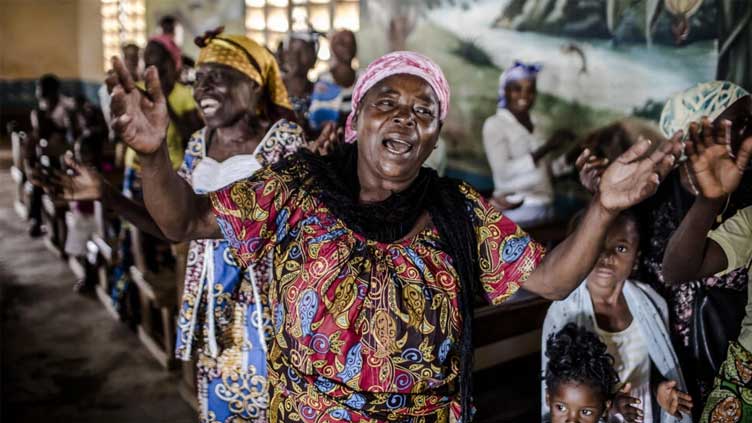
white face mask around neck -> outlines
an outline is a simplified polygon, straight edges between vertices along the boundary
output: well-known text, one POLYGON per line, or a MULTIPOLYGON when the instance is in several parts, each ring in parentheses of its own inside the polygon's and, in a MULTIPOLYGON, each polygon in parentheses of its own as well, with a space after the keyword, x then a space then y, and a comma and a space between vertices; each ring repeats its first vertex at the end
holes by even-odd
POLYGON ((192 175, 192 185, 195 193, 202 194, 217 191, 239 180, 245 179, 251 176, 262 167, 254 154, 245 154, 231 157, 222 162, 218 162, 210 157, 204 157, 196 166, 192 175))

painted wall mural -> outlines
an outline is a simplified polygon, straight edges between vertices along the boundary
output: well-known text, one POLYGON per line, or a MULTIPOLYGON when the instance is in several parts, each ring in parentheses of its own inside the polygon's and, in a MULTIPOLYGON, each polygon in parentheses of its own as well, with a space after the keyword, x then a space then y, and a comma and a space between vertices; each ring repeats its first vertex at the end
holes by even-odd
POLYGON ((539 96, 533 112, 545 134, 561 129, 570 130, 580 136, 623 117, 635 115, 657 120, 663 103, 668 96, 697 82, 715 79, 717 71, 725 72, 726 77, 751 88, 745 79, 750 67, 750 15, 752 8, 749 3, 719 0, 495 0, 371 0, 363 2, 362 27, 358 35, 361 63, 367 63, 387 51, 406 48, 423 52, 436 60, 446 72, 453 91, 450 115, 442 133, 449 146, 450 168, 483 176, 489 173, 482 146, 481 131, 484 120, 496 110, 498 75, 516 60, 543 64, 538 81, 539 96), (718 61, 733 55, 735 60, 723 70, 718 61))

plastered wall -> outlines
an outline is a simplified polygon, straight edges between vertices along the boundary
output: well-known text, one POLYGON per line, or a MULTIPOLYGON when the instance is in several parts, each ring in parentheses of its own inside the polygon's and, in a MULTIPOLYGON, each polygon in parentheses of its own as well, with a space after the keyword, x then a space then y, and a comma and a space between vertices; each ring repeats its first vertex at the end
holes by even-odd
POLYGON ((102 38, 99 0, 0 0, 0 72, 0 79, 9 80, 34 79, 45 73, 54 73, 63 79, 72 79, 90 81, 97 81, 103 78, 102 49, 102 38))

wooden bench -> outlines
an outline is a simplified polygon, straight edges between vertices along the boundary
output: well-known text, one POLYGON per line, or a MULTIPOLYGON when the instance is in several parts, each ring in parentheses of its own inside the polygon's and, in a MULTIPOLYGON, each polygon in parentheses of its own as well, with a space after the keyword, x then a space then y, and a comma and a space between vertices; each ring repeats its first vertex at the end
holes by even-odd
POLYGON ((507 303, 496 306, 486 306, 476 309, 473 324, 473 342, 475 349, 474 363, 476 371, 483 370, 540 351, 541 332, 546 313, 550 304, 548 300, 520 291, 520 299, 511 298, 507 303))
POLYGON ((116 320, 120 320, 120 316, 112 303, 110 292, 111 288, 110 283, 110 274, 116 262, 117 256, 117 237, 113 238, 110 235, 109 225, 110 217, 100 201, 95 201, 94 211, 96 223, 96 230, 92 238, 87 244, 87 259, 90 265, 95 268, 97 282, 95 288, 97 297, 111 316, 116 320))
POLYGON ((65 220, 65 215, 68 209, 68 204, 63 200, 52 197, 46 193, 42 195, 42 219, 43 223, 46 227, 46 231, 44 237, 44 241, 49 250, 62 259, 67 259, 64 249, 67 232, 67 228, 65 220))
POLYGON ((141 318, 137 329, 139 338, 156 360, 166 369, 171 370, 177 368, 174 356, 175 338, 175 311, 176 307, 175 294, 175 272, 165 271, 155 274, 149 272, 143 273, 135 266, 131 266, 130 271, 131 278, 138 288, 141 308, 141 318))
POLYGON ((475 396, 478 413, 476 420, 483 423, 498 422, 537 421, 539 410, 538 389, 541 336, 541 330, 550 302, 521 290, 510 301, 498 306, 487 306, 476 309, 473 325, 474 362, 475 385, 477 390, 475 396), (498 401, 499 396, 503 396, 505 401, 498 401), (510 388, 510 383, 516 386, 510 388))
POLYGON ((24 170, 24 148, 26 140, 26 133, 22 131, 15 131, 11 129, 10 134, 12 150, 12 163, 10 171, 13 182, 15 186, 14 193, 14 208, 17 214, 23 219, 28 219, 28 214, 29 194, 31 190, 31 185, 27 180, 24 170))
POLYGON ((174 357, 174 352, 176 332, 176 316, 178 295, 177 290, 177 276, 174 269, 161 269, 156 273, 149 271, 143 249, 143 235, 141 231, 131 225, 130 231, 134 260, 134 264, 130 269, 130 275, 138 290, 141 317, 137 329, 139 338, 156 360, 166 369, 171 370, 177 368, 177 361, 174 357))

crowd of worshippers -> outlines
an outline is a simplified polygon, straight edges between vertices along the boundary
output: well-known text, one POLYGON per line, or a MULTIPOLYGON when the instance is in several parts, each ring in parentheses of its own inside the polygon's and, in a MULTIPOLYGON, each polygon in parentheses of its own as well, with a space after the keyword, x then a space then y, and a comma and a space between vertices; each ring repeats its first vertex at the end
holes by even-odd
MULTIPOLYGON (((389 53, 355 70, 356 39, 352 31, 338 31, 330 37, 332 58, 329 70, 309 81, 321 33, 292 33, 276 53, 242 35, 225 34, 220 28, 194 40, 200 50, 193 67, 168 32, 151 38, 144 49, 126 44, 100 91, 101 112, 88 101, 62 96, 58 79, 48 75, 38 81, 38 105, 31 115, 33 134, 26 156, 37 203, 44 190, 69 201, 72 214, 66 252, 81 257, 92 230, 93 200, 122 218, 120 229, 132 224, 149 236, 151 267, 171 265, 169 244, 190 241, 177 326, 176 357, 196 363, 200 422, 274 421, 297 422, 350 421, 470 422, 473 418, 472 351, 473 309, 483 302, 498 305, 515 296, 519 288, 552 301, 542 330, 541 419, 554 422, 735 422, 752 420, 752 299, 744 301, 752 255, 752 214, 748 163, 752 149, 752 102, 747 91, 725 80, 700 83, 668 99, 657 126, 627 119, 597 130, 578 143, 572 160, 576 177, 590 195, 577 214, 561 210, 554 185, 561 135, 544 141, 532 115, 541 65, 517 62, 500 75, 498 108, 482 127, 483 143, 493 175, 494 191, 482 194, 467 183, 443 176, 447 157, 439 135, 449 112, 450 87, 440 67, 427 56, 407 51, 389 53), (548 251, 528 234, 541 225, 570 220, 569 231, 548 251), (102 145, 122 146, 111 162, 102 158, 102 145), (122 171, 122 183, 113 184, 106 175, 122 171)), ((121 235, 117 265, 112 270, 112 301, 120 306, 128 288, 129 238, 121 235)), ((38 205, 32 205, 30 234, 41 233, 38 205)))

